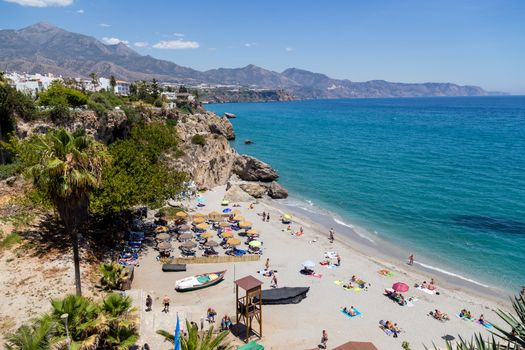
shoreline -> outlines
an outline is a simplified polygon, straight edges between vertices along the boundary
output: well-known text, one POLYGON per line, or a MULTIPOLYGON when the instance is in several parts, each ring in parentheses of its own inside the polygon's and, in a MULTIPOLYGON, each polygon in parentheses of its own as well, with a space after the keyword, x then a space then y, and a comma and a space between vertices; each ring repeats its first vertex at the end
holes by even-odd
MULTIPOLYGON (((285 200, 264 199, 266 203, 282 213, 289 213, 300 218, 310 226, 314 227, 320 234, 328 235, 330 227, 334 227, 336 233, 335 238, 356 252, 366 255, 370 258, 379 257, 373 261, 398 268, 404 267, 408 269, 407 258, 410 253, 394 242, 377 236, 370 237, 371 232, 350 222, 342 221, 336 213, 300 198, 292 196, 285 200), (288 200, 304 202, 317 209, 310 210, 300 207, 287 204, 288 200)), ((483 298, 488 298, 492 301, 501 304, 506 303, 512 295, 512 291, 500 289, 476 280, 468 276, 462 275, 447 267, 443 267, 431 261, 426 261, 424 253, 416 252, 414 264, 409 270, 414 270, 420 275, 426 275, 427 281, 431 276, 439 277, 440 284, 445 285, 449 289, 467 291, 483 298), (419 257, 424 258, 420 262, 419 257)))

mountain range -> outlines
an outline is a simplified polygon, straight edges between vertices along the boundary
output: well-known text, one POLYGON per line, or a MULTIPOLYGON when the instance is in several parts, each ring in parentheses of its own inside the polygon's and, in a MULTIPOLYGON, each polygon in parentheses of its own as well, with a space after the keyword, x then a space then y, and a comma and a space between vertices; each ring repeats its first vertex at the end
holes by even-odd
POLYGON ((181 66, 166 60, 157 59, 149 55, 141 55, 124 44, 107 45, 93 37, 67 31, 47 23, 39 23, 19 30, 0 30, 0 70, 34 73, 49 73, 70 77, 87 77, 92 71, 106 77, 113 75, 120 79, 131 81, 156 79, 160 81, 190 84, 203 83, 236 85, 253 88, 284 90, 299 98, 340 98, 448 96, 483 96, 492 94, 476 86, 462 86, 450 83, 394 83, 381 80, 358 82, 347 80, 332 79, 325 75, 295 68, 290 68, 280 73, 252 65, 240 68, 221 68, 203 71, 181 66))

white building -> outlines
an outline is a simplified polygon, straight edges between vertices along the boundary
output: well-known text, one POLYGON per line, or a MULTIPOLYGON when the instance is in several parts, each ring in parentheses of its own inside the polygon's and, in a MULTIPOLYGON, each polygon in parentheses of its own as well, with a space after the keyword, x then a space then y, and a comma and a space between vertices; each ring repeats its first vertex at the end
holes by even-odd
POLYGON ((15 72, 13 73, 6 74, 6 76, 12 83, 10 84, 19 91, 30 94, 33 96, 35 96, 40 92, 48 88, 51 83, 56 80, 62 80, 62 77, 56 77, 52 74, 49 73, 45 75, 37 74, 20 74, 15 72))
POLYGON ((114 93, 123 96, 128 96, 130 92, 130 83, 125 81, 117 80, 116 83, 115 90, 114 88, 114 93))

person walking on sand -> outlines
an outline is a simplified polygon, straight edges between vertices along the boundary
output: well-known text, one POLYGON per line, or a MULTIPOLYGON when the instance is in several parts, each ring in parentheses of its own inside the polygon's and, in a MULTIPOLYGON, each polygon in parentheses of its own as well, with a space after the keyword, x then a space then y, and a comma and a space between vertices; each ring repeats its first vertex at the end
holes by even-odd
POLYGON ((322 334, 321 342, 320 346, 321 345, 323 349, 326 349, 327 347, 328 335, 325 329, 324 331, 323 329, 322 334))
POLYGON ((269 258, 267 258, 265 264, 265 270, 268 270, 270 265, 269 258))
POLYGON ((270 214, 268 213, 266 217, 266 221, 269 222, 270 222, 270 214))
POLYGON ((275 273, 273 273, 273 274, 270 287, 275 288, 277 288, 278 284, 277 278, 275 273))
POLYGON ((265 221, 266 217, 266 213, 264 210, 262 213, 262 220, 265 221))
POLYGON ((163 299, 163 307, 164 305, 163 312, 169 313, 170 299, 166 294, 163 299))
POLYGON ((337 266, 340 266, 341 262, 341 259, 339 254, 338 253, 336 257, 337 259, 337 266))
POLYGON ((334 241, 334 233, 335 233, 333 228, 330 228, 329 235, 329 239, 330 243, 333 243, 334 241))
POLYGON ((413 265, 414 261, 414 256, 412 253, 408 258, 409 262, 408 260, 408 265, 413 265))
POLYGON ((147 312, 152 310, 152 299, 150 295, 148 293, 146 300, 146 310, 144 311, 148 311, 147 312))

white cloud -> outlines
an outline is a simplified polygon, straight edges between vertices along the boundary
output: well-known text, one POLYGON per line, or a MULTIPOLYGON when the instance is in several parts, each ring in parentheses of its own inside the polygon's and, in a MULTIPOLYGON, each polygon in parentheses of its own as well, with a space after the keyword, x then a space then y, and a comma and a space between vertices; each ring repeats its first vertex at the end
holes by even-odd
POLYGON ((111 45, 115 45, 121 43, 128 45, 129 43, 129 41, 123 40, 117 38, 111 37, 103 37, 102 40, 105 44, 111 45))
POLYGON ((179 39, 171 41, 161 41, 154 45, 153 44, 153 48, 162 49, 195 49, 200 47, 199 43, 194 41, 186 41, 179 39))
POLYGON ((293 48, 291 47, 287 47, 286 46, 285 51, 289 52, 293 51, 293 48))
POLYGON ((177 37, 183 37, 186 35, 182 33, 174 33, 173 35, 177 37))
POLYGON ((82 9, 80 9, 75 12, 78 14, 84 14, 85 11, 82 9))
POLYGON ((110 24, 102 23, 100 23, 99 26, 103 27, 107 27, 105 28, 112 26, 110 24))
POLYGON ((146 47, 150 44, 147 42, 136 42, 135 41, 134 46, 142 48, 146 47))
POLYGON ((22 6, 39 7, 60 6, 68 6, 72 4, 74 0, 4 0, 4 1, 18 4, 22 6))
POLYGON ((254 42, 250 42, 252 43, 245 43, 244 46, 247 47, 251 47, 256 45, 256 43, 254 42))

